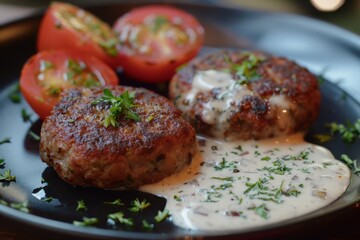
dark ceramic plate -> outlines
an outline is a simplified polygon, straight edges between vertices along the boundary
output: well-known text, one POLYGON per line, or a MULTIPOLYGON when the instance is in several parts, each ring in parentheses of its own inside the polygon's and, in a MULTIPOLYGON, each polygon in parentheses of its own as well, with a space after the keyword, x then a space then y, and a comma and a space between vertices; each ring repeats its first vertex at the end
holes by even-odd
MULTIPOLYGON (((38 142, 29 137, 29 131, 39 133, 41 123, 33 113, 33 123, 24 123, 21 114, 22 109, 32 112, 24 100, 18 105, 9 100, 8 95, 17 83, 21 68, 26 59, 35 53, 36 34, 41 14, 8 24, 0 27, 0 50, 2 61, 0 68, 0 138, 11 137, 11 143, 0 145, 0 158, 5 159, 6 165, 0 172, 10 169, 12 174, 16 176, 16 182, 2 183, 0 190, 1 199, 9 203, 28 202, 28 214, 0 204, 0 212, 5 218, 31 228, 35 231, 51 231, 57 234, 66 234, 73 237, 100 238, 129 238, 152 239, 204 237, 231 236, 248 236, 255 233, 265 234, 273 230, 299 224, 333 214, 350 206, 360 200, 360 178, 354 175, 349 188, 342 197, 327 207, 310 214, 275 224, 238 231, 228 232, 205 233, 181 229, 173 225, 170 220, 157 224, 152 231, 146 231, 140 226, 143 219, 152 221, 154 215, 165 207, 165 199, 135 191, 107 191, 88 188, 73 187, 60 180, 54 171, 41 162, 38 152, 38 142), (114 206, 104 204, 103 201, 111 201, 120 197, 126 206, 118 208, 134 218, 136 225, 132 228, 111 226, 106 221, 106 214, 116 211, 114 206), (134 198, 147 199, 152 207, 141 214, 132 214, 126 209, 134 198), (81 220, 83 216, 99 218, 99 224, 94 228, 77 227, 72 224, 73 220, 81 220), (77 200, 85 200, 88 211, 76 211, 77 200), (51 202, 44 201, 48 197, 53 197, 51 202)), ((298 16, 205 6, 181 4, 174 4, 196 16, 203 24, 206 30, 206 40, 203 52, 214 48, 227 47, 259 49, 290 58, 307 67, 316 74, 320 74, 327 79, 321 86, 323 97, 320 116, 307 136, 307 140, 317 143, 312 137, 315 133, 329 133, 323 123, 332 122, 354 122, 360 115, 359 95, 360 85, 357 81, 360 74, 360 38, 346 31, 324 23, 298 16)), ((120 15, 136 5, 119 3, 88 7, 90 11, 111 24, 120 15)), ((338 159, 342 153, 348 154, 351 158, 360 159, 360 149, 354 144, 345 144, 338 135, 332 141, 323 145, 331 150, 338 159)), ((121 76, 123 84, 139 85, 138 84, 121 76)), ((159 86, 141 85, 156 90, 164 94, 159 86)))

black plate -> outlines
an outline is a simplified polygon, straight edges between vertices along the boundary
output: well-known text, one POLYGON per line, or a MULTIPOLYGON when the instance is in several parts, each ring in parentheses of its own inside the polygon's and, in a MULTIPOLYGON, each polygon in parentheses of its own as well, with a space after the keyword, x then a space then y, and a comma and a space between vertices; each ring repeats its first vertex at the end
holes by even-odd
MULTIPOLYGON (((36 16, 5 25, 0 27, 0 51, 3 60, 0 66, 0 139, 11 136, 11 143, 0 145, 0 158, 4 158, 6 162, 5 168, 0 172, 10 169, 17 179, 9 184, 3 183, 0 187, 0 197, 7 202, 20 202, 27 201, 31 213, 24 213, 9 207, 0 205, 0 213, 5 217, 27 226, 32 226, 36 230, 49 231, 72 236, 92 238, 100 237, 109 239, 120 238, 156 239, 222 236, 252 236, 258 232, 261 236, 274 229, 288 227, 326 215, 328 216, 355 203, 360 201, 360 177, 353 176, 351 185, 343 196, 329 206, 310 214, 283 222, 266 226, 231 232, 204 233, 177 228, 169 220, 158 224, 151 232, 141 229, 141 219, 152 220, 158 209, 164 209, 165 199, 135 191, 107 191, 95 189, 73 187, 60 180, 54 171, 41 162, 38 153, 38 143, 29 137, 29 130, 39 134, 41 123, 33 113, 33 124, 23 122, 21 115, 22 108, 32 112, 24 100, 19 104, 12 103, 7 96, 17 81, 23 64, 35 51, 36 35, 41 15, 36 16), (152 208, 139 215, 133 215, 137 225, 133 228, 119 227, 115 228, 106 224, 106 215, 114 211, 114 207, 102 203, 121 197, 126 206, 120 209, 131 215, 125 208, 137 197, 151 202, 152 208), (72 226, 72 220, 80 220, 83 216, 98 217, 100 221, 96 228, 87 228, 72 226), (88 210, 84 212, 75 211, 78 200, 85 200, 88 210), (40 200, 46 197, 54 197, 50 203, 40 200)), ((323 123, 330 122, 354 122, 360 115, 359 95, 360 89, 357 79, 360 74, 360 38, 346 31, 327 24, 299 16, 250 11, 242 9, 232 9, 190 4, 173 4, 195 15, 202 23, 207 31, 204 52, 210 48, 229 47, 255 49, 260 49, 274 54, 288 57, 307 67, 316 74, 321 74, 328 80, 320 86, 323 97, 320 116, 307 136, 308 140, 317 143, 312 137, 314 133, 329 133, 323 123)), ((88 7, 90 11, 111 24, 122 14, 138 4, 123 4, 119 3, 88 7)), ((348 144, 341 140, 340 136, 336 136, 334 140, 323 145, 331 150, 338 159, 342 153, 348 154, 351 158, 360 159, 360 149, 354 144, 348 144)), ((162 92, 164 86, 144 85, 162 92)), ((122 76, 123 84, 139 84, 129 81, 122 76)))

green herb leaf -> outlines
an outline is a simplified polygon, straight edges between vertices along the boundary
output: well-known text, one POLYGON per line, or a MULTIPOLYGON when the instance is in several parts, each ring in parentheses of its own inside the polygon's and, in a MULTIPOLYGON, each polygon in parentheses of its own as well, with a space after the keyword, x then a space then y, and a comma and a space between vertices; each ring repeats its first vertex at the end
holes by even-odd
POLYGON ((10 137, 6 137, 0 141, 0 145, 7 143, 11 143, 11 138, 10 137))
POLYGON ((0 181, 5 181, 7 182, 16 181, 16 176, 11 175, 11 170, 7 169, 3 174, 0 174, 0 181))
POLYGON ((151 205, 145 198, 144 200, 140 202, 140 201, 138 198, 131 202, 132 207, 129 210, 132 212, 139 212, 150 206, 151 205))
POLYGON ((119 206, 123 206, 125 204, 120 200, 122 199, 115 199, 114 201, 108 202, 103 202, 106 204, 119 206))
POLYGON ((83 217, 82 221, 73 221, 73 225, 77 226, 84 227, 92 226, 98 223, 98 219, 94 217, 91 218, 87 217, 83 217))
POLYGON ((20 103, 21 101, 21 97, 20 86, 18 82, 10 91, 9 95, 8 93, 8 98, 14 103, 20 103))
POLYGON ((125 225, 129 226, 133 226, 134 224, 133 220, 130 218, 125 218, 123 212, 115 212, 117 213, 110 214, 109 213, 108 218, 116 222, 118 222, 125 225))
POLYGON ((158 211, 157 215, 154 218, 157 223, 158 221, 158 223, 163 221, 170 216, 170 214, 169 210, 165 209, 163 210, 165 211, 158 211))
POLYGON ((352 142, 356 139, 360 137, 360 119, 357 119, 353 124, 349 123, 345 126, 345 125, 334 122, 326 124, 326 127, 330 129, 330 133, 333 135, 337 133, 339 133, 342 137, 343 140, 347 142, 352 142))
POLYGON ((321 143, 330 142, 328 141, 332 140, 332 136, 328 134, 316 134, 312 136, 319 141, 321 143))
POLYGON ((149 223, 149 222, 144 219, 143 221, 142 219, 142 227, 146 230, 152 230, 154 228, 154 224, 149 223))
POLYGON ((132 111, 132 108, 136 107, 135 103, 134 105, 135 92, 130 92, 126 91, 119 96, 114 96, 109 89, 103 89, 103 96, 92 102, 93 106, 100 103, 105 103, 110 105, 109 113, 101 123, 106 127, 111 125, 116 128, 119 124, 117 117, 121 115, 128 119, 136 121, 140 121, 140 117, 136 113, 132 111))
POLYGON ((28 133, 28 134, 30 137, 31 138, 36 141, 40 141, 40 136, 32 131, 30 130, 28 133))
POLYGON ((344 154, 341 155, 341 160, 350 168, 351 168, 354 174, 358 174, 359 176, 360 172, 360 168, 357 165, 357 160, 353 160, 348 157, 348 155, 344 154))
POLYGON ((255 207, 257 206, 249 208, 249 210, 254 210, 256 214, 257 214, 264 219, 268 219, 269 218, 268 213, 269 215, 269 209, 267 209, 265 204, 260 204, 262 205, 255 207))
POLYGON ((47 197, 41 198, 42 201, 47 202, 51 202, 53 199, 53 197, 49 196, 51 197, 47 197))
POLYGON ((76 211, 86 211, 87 209, 87 207, 84 200, 78 200, 77 202, 77 206, 76 211))
POLYGON ((0 162, 0 168, 3 168, 5 165, 5 159, 2 159, 1 157, 0 162))
POLYGON ((31 124, 33 123, 32 118, 31 120, 32 114, 30 113, 28 113, 26 109, 22 109, 21 111, 21 115, 23 120, 23 122, 30 122, 31 124))
POLYGON ((20 203, 10 203, 10 207, 23 212, 28 213, 30 212, 28 207, 27 206, 27 202, 22 202, 20 203))

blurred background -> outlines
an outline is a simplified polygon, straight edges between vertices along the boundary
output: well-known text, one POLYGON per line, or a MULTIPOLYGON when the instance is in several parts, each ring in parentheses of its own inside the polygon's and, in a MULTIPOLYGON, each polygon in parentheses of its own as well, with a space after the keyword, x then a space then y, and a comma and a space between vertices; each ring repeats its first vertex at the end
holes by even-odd
MULTIPOLYGON (((226 6, 242 8, 248 8, 263 11, 293 13, 307 16, 325 21, 341 27, 360 35, 360 0, 254 0, 181 0, 175 2, 186 2, 207 3, 222 6, 226 6)), ((28 16, 41 9, 45 8, 52 1, 48 0, 0 0, 0 24, 4 23, 28 16)), ((107 0, 64 0, 64 2, 68 2, 84 6, 88 4, 96 4, 108 2, 116 2, 116 0, 109 1, 107 0)), ((127 2, 123 0, 118 0, 118 2, 127 2)), ((164 0, 163 2, 173 2, 164 0)))

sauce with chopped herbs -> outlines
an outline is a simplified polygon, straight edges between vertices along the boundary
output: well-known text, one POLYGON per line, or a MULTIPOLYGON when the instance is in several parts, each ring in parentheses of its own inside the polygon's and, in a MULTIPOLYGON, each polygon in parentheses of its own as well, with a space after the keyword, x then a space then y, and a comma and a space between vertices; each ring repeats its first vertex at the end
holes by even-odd
POLYGON ((285 137, 259 141, 240 141, 226 142, 198 136, 199 152, 190 166, 179 173, 171 176, 155 184, 143 186, 141 190, 166 197, 167 201, 166 208, 170 210, 175 224, 183 228, 209 231, 224 230, 236 230, 278 222, 306 214, 326 206, 341 196, 348 186, 350 177, 350 171, 346 165, 336 160, 328 150, 322 147, 305 142, 302 134, 285 137))

